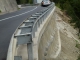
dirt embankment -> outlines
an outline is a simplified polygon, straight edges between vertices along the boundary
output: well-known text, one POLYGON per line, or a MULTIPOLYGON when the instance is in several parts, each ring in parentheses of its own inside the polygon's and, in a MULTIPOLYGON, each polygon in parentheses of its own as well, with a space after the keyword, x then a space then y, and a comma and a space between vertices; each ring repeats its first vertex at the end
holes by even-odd
POLYGON ((70 17, 66 16, 66 14, 65 14, 58 8, 57 7, 55 11, 57 20, 56 20, 58 25, 56 26, 58 26, 60 31, 61 45, 61 51, 57 58, 53 59, 56 60, 76 60, 80 57, 78 57, 80 54, 80 48, 79 50, 80 43, 80 39, 78 39, 77 33, 78 33, 76 29, 75 29, 71 26, 70 25, 68 22, 69 19, 70 21, 70 17))

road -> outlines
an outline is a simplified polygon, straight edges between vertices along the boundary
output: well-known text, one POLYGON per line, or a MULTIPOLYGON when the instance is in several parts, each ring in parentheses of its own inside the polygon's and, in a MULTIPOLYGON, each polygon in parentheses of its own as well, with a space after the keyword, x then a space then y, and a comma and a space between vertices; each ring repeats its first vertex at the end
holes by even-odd
POLYGON ((30 6, 19 10, 15 12, 9 13, 2 15, 0 15, 0 60, 6 60, 6 57, 9 45, 10 41, 12 35, 16 29, 21 23, 21 22, 33 14, 47 7, 35 6, 30 6))

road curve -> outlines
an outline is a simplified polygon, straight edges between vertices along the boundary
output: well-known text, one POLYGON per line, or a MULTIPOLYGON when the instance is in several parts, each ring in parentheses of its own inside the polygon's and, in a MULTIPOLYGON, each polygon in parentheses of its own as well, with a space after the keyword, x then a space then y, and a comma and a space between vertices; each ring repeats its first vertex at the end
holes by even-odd
POLYGON ((33 14, 40 11, 41 10, 47 7, 35 6, 31 6, 24 8, 19 10, 19 11, 14 12, 5 14, 4 15, 0 15, 0 60, 6 60, 6 57, 9 45, 10 41, 12 35, 16 29, 21 23, 21 22, 33 14))

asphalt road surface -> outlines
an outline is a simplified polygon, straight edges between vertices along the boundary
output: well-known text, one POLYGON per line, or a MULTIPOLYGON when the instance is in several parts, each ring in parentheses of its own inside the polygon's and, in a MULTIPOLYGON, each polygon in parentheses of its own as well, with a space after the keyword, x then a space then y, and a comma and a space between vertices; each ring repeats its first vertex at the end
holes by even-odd
POLYGON ((6 60, 7 53, 10 41, 12 35, 16 29, 21 23, 21 22, 33 14, 40 11, 41 10, 47 7, 35 6, 30 6, 19 10, 15 12, 9 13, 2 15, 0 15, 0 60, 6 60))

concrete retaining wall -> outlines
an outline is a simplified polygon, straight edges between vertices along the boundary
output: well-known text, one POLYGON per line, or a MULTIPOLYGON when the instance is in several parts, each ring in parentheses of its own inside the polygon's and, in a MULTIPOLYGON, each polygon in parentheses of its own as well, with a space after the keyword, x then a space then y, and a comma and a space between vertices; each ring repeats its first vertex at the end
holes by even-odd
POLYGON ((17 6, 16 0, 0 0, 0 11, 3 12, 12 12, 17 10, 18 9, 17 6))
POLYGON ((41 37, 39 44, 38 51, 38 56, 39 60, 46 60, 44 59, 48 60, 52 60, 58 56, 61 50, 61 45, 59 33, 59 29, 55 26, 57 26, 56 23, 56 19, 55 21, 56 17, 55 19, 55 14, 54 12, 52 16, 49 20, 49 22, 44 32, 41 37))
POLYGON ((55 9, 55 6, 54 8, 50 14, 43 23, 40 27, 36 33, 36 36, 33 40, 33 52, 34 56, 33 54, 34 58, 34 59, 38 60, 42 60, 47 59, 48 60, 52 59, 53 60, 53 58, 55 58, 59 55, 61 48, 60 39, 57 38, 60 38, 59 33, 59 31, 57 27, 55 26, 57 26, 56 23, 55 18, 56 20, 55 15, 55 11, 54 13, 55 9))

